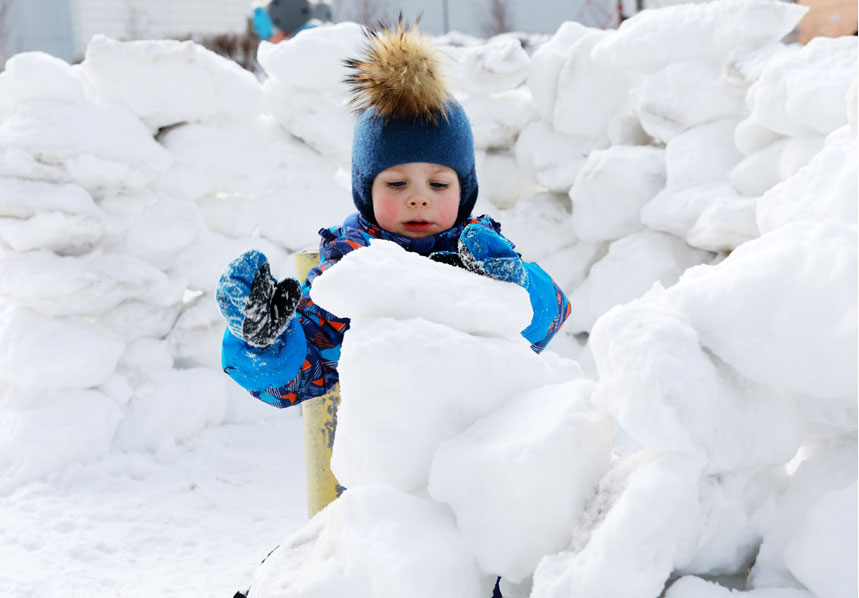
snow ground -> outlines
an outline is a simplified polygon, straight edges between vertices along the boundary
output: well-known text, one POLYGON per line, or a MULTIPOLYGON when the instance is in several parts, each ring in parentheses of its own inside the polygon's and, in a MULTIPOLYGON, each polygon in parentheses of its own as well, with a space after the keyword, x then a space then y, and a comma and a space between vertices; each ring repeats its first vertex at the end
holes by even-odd
POLYGON ((158 452, 113 453, 92 463, 77 464, 57 476, 24 486, 0 500, 0 595, 10 598, 45 598, 94 596, 116 598, 149 598, 160 596, 232 597, 236 590, 245 590, 262 558, 282 540, 286 531, 298 528, 307 519, 301 420, 297 410, 253 422, 208 428, 192 440, 162 446, 158 452))

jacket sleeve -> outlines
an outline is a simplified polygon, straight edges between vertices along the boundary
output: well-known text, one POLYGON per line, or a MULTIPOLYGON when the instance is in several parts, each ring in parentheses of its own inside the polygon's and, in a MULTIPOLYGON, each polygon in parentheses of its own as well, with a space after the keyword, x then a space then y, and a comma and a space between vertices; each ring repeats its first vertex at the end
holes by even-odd
POLYGON ((533 350, 539 353, 545 348, 569 316, 571 312, 571 306, 566 296, 549 275, 540 266, 533 262, 527 262, 523 264, 528 275, 525 289, 528 291, 533 313, 531 324, 521 333, 530 342, 533 350))
MULTIPOLYGON (((571 313, 571 306, 568 299, 551 277, 536 262, 521 262, 525 272, 523 288, 528 292, 533 314, 531 323, 522 331, 522 335, 530 342, 533 350, 539 353, 546 347, 559 330, 571 313)), ((474 224, 479 224, 507 240, 512 248, 516 247, 501 232, 501 225, 487 215, 470 221, 474 224)))

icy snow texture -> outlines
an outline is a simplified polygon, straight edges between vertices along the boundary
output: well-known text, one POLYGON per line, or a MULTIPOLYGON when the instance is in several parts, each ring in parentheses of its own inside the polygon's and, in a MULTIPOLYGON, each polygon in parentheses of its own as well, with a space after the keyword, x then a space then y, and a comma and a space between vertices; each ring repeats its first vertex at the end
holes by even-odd
POLYGON ((593 382, 581 380, 557 386, 546 386, 514 400, 473 425, 461 434, 441 444, 433 460, 429 483, 430 496, 451 505, 460 527, 473 547, 478 562, 484 572, 497 574, 516 584, 530 575, 542 557, 562 549, 570 542, 573 527, 593 489, 611 459, 611 420, 590 406, 588 398, 593 389, 593 382))
POLYGON ((478 597, 478 577, 473 556, 446 509, 430 500, 408 495, 387 486, 377 485, 351 489, 317 515, 305 526, 291 535, 267 557, 255 574, 251 586, 251 595, 272 598, 307 596, 322 598, 388 598, 398 596, 421 598, 436 598, 444 596, 478 597))
POLYGON ((652 598, 659 595, 666 579, 677 563, 681 547, 693 542, 699 512, 697 482, 701 464, 700 460, 680 455, 651 456, 643 457, 620 483, 621 488, 602 488, 611 494, 608 510, 595 525, 585 546, 580 551, 566 551, 544 558, 535 571, 532 598, 563 598, 572 594, 601 598, 652 598))
POLYGON ((645 132, 655 139, 667 142, 680 133, 694 126, 732 116, 741 112, 743 97, 720 81, 720 69, 712 62, 689 61, 685 62, 673 62, 660 71, 646 78, 642 84, 630 91, 630 99, 632 110, 638 117, 645 132))
POLYGON ((613 309, 600 318, 592 331, 591 345, 599 374, 599 382, 593 397, 595 404, 603 406, 640 445, 661 451, 699 454, 705 457, 707 474, 719 473, 741 469, 758 469, 787 462, 799 446, 801 427, 798 415, 790 397, 742 378, 738 373, 705 352, 689 319, 657 300, 664 292, 657 292, 637 301, 613 309))
POLYGON ((857 483, 848 486, 824 496, 812 506, 805 521, 785 549, 785 563, 795 577, 818 596, 822 598, 851 598, 859 592, 857 585, 856 566, 859 556, 856 549, 857 509, 857 483))
POLYGON ((843 128, 830 135, 821 151, 815 155, 807 165, 790 178, 774 186, 763 194, 757 208, 757 222, 762 233, 770 232, 788 223, 807 220, 812 221, 832 220, 851 226, 857 226, 857 161, 857 137, 843 128))
POLYGON ((768 62, 757 82, 750 88, 747 98, 752 118, 761 125, 778 133, 797 136, 810 134, 816 132, 826 134, 848 123, 844 105, 844 99, 856 73, 857 45, 855 38, 846 36, 835 39, 820 37, 813 39, 799 51, 779 56, 768 62))
POLYGON ((857 387, 857 245, 856 229, 833 222, 800 222, 787 225, 741 246, 718 266, 697 268, 687 272, 670 292, 672 298, 690 318, 704 345, 745 376, 766 385, 823 398, 854 394, 857 387))

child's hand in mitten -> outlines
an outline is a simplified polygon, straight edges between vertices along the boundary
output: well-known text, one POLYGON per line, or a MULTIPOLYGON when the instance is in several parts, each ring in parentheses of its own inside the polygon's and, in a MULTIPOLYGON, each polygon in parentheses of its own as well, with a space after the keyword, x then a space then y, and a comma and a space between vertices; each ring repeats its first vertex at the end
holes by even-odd
POLYGON ((293 317, 297 306, 301 298, 301 285, 296 279, 288 278, 279 283, 271 274, 267 258, 260 251, 252 250, 244 253, 230 263, 221 276, 216 293, 216 297, 222 314, 232 335, 255 347, 268 347, 282 334, 293 317))
POLYGON ((521 286, 526 286, 528 277, 523 261, 508 240, 486 227, 479 224, 469 224, 463 231, 458 242, 458 252, 462 262, 468 270, 502 281, 512 282, 521 286))

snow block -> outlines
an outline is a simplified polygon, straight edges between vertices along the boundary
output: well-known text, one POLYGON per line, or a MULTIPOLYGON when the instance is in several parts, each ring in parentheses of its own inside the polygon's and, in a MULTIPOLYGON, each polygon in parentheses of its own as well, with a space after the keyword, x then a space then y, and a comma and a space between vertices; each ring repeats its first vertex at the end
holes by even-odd
POLYGON ((427 499, 408 495, 388 486, 375 485, 350 489, 289 537, 269 555, 255 573, 249 593, 256 598, 297 598, 301 597, 336 598, 392 598, 396 597, 425 598, 453 597, 479 598, 479 574, 473 557, 447 509, 427 499))
POLYGON ((802 222, 786 225, 740 246, 718 266, 697 268, 686 273, 669 293, 671 301, 688 315, 704 346, 746 377, 765 385, 823 398, 855 394, 857 385, 857 242, 856 228, 829 221, 820 223, 802 222))
POLYGON ((311 293, 314 302, 335 315, 356 319, 383 317, 401 319, 421 318, 474 334, 521 341, 521 331, 531 323, 531 308, 527 293, 519 286, 498 281, 430 260, 418 254, 408 252, 393 242, 382 240, 372 240, 370 246, 349 253, 333 267, 315 280, 311 293))
POLYGON ((343 344, 339 367, 342 397, 338 415, 338 426, 333 448, 332 470, 339 481, 348 488, 367 483, 386 483, 412 493, 426 487, 432 459, 440 443, 460 433, 477 420, 487 415, 512 398, 532 388, 569 380, 569 373, 555 368, 531 350, 527 342, 476 336, 420 318, 405 320, 385 318, 353 319, 343 344), (417 426, 402 425, 407 421, 420 422, 417 426))
POLYGON ((607 416, 591 407, 588 398, 593 388, 592 381, 579 380, 565 384, 540 388, 512 401, 470 427, 461 434, 441 444, 433 460, 428 491, 434 499, 451 505, 460 528, 472 547, 482 572, 499 575, 513 583, 518 583, 532 574, 541 557, 559 551, 570 542, 575 522, 611 459, 612 422, 607 416))

